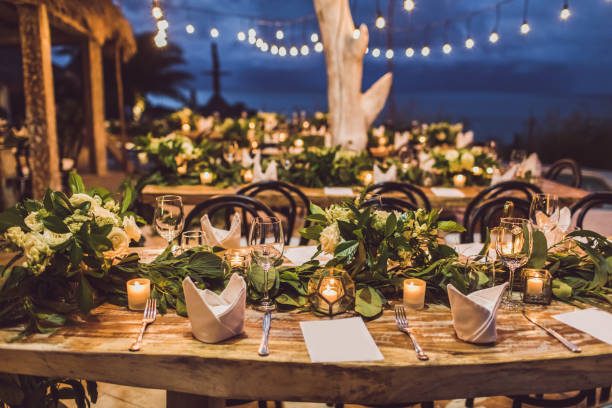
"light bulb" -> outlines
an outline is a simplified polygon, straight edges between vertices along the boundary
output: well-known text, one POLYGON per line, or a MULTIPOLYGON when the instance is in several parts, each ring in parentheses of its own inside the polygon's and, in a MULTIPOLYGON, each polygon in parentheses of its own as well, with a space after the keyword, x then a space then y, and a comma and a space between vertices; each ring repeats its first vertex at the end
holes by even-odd
POLYGON ((264 42, 261 46, 260 48, 262 52, 267 52, 269 48, 269 47, 268 43, 264 42))
POLYGON ((385 27, 386 23, 385 19, 380 14, 376 19, 375 24, 377 28, 382 29, 385 27))
POLYGON ((373 57, 378 58, 380 55, 380 49, 378 48, 374 48, 372 51, 372 55, 373 57))
POLYGON ((452 51, 452 47, 449 43, 445 43, 442 48, 444 54, 448 54, 452 51))
POLYGON ((256 42, 256 38, 253 36, 249 36, 248 40, 249 44, 255 44, 256 42))
POLYGON ((188 34, 193 34, 195 30, 195 27, 191 24, 187 24, 189 25, 186 25, 185 29, 188 34))
POLYGON ((284 32, 281 30, 277 30, 275 35, 276 37, 276 39, 281 40, 284 38, 284 32))
POLYGON ((161 30, 157 33, 156 37, 160 38, 167 39, 167 34, 165 30, 161 30))
POLYGON ((287 52, 285 47, 283 46, 280 47, 278 52, 279 56, 283 57, 286 56, 287 52))
POLYGON ((404 0, 404 9, 407 11, 413 11, 415 7, 415 4, 413 0, 404 0))
POLYGON ((521 34, 525 35, 529 33, 531 29, 528 23, 526 21, 521 25, 520 30, 521 34))
POLYGON ((213 38, 215 38, 219 37, 219 33, 218 29, 214 28, 211 28, 210 32, 210 36, 213 38))
POLYGON ((314 50, 319 53, 323 51, 323 44, 321 42, 317 42, 314 47, 314 50))
POLYGON ((430 51, 430 47, 426 46, 424 46, 421 51, 421 55, 425 57, 429 56, 431 49, 430 51))
POLYGON ((159 20, 159 19, 163 17, 163 13, 162 9, 158 6, 154 6, 152 9, 152 14, 154 18, 159 20))
POLYGON ((256 35, 256 30, 252 28, 248 30, 248 36, 251 37, 255 37, 256 35))
POLYGON ((413 48, 409 47, 407 48, 406 49, 405 54, 408 58, 412 58, 414 56, 415 52, 413 48))
POLYGON ((496 31, 492 31, 489 37, 489 41, 492 43, 497 43, 499 40, 499 35, 496 31))
POLYGON ((299 52, 298 51, 297 47, 293 46, 292 46, 289 51, 289 53, 290 55, 295 57, 296 56, 297 56, 299 52))
POLYGON ((158 48, 162 48, 166 46, 167 45, 167 41, 165 37, 160 35, 161 32, 154 37, 154 40, 155 44, 158 48))
POLYGON ((157 26, 158 30, 165 30, 167 29, 169 25, 167 20, 163 19, 165 20, 160 20, 157 22, 157 26))
POLYGON ((472 37, 468 37, 465 42, 465 44, 466 48, 471 49, 474 47, 475 43, 475 42, 472 37))
POLYGON ((259 38, 257 38, 255 44, 259 49, 263 44, 264 43, 263 39, 259 38))
POLYGON ((240 41, 244 41, 246 38, 246 36, 244 32, 241 31, 237 33, 237 39, 240 41))
POLYGON ((388 49, 385 53, 385 57, 388 59, 392 59, 394 55, 394 51, 392 49, 388 49))
POLYGON ((273 55, 277 55, 279 51, 278 47, 276 45, 272 45, 270 49, 271 54, 273 55))
POLYGON ((303 45, 300 50, 301 54, 304 56, 308 55, 310 51, 308 45, 303 45))
POLYGON ((317 33, 312 33, 310 37, 311 42, 315 43, 319 41, 319 37, 317 33))
POLYGON ((560 14, 560 18, 563 20, 567 20, 571 15, 571 13, 567 4, 565 4, 560 14))
POLYGON ((352 36, 354 39, 358 39, 360 36, 360 30, 357 28, 355 28, 353 32, 352 36))

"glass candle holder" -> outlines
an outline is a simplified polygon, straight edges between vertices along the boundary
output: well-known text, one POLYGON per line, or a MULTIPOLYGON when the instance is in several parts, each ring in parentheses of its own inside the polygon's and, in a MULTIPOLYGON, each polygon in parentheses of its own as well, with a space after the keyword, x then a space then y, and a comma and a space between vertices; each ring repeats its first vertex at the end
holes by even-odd
POLYGON ((403 302, 406 307, 416 310, 424 308, 424 304, 426 289, 426 281, 416 278, 404 279, 403 298, 403 302))
POLYGON ((150 280, 145 278, 139 278, 127 281, 126 286, 127 286, 128 306, 129 310, 144 310, 146 305, 147 300, 150 298, 150 280))
POLYGON ((247 274, 249 259, 248 254, 243 253, 239 250, 227 250, 224 255, 224 265, 227 275, 234 273, 238 273, 239 275, 244 276, 247 274))
POLYGON ((453 183, 454 187, 459 188, 461 188, 465 187, 466 183, 466 176, 462 174, 455 174, 457 175, 453 176, 453 183))
POLYGON ((552 295, 552 276, 546 269, 538 269, 526 268, 523 270, 522 281, 522 294, 523 302, 528 303, 549 305, 551 303, 552 295))
POLYGON ((311 303, 316 311, 329 315, 334 315, 345 312, 350 306, 354 304, 355 296, 355 286, 353 281, 347 272, 341 269, 335 268, 325 268, 311 278, 308 285, 311 303))

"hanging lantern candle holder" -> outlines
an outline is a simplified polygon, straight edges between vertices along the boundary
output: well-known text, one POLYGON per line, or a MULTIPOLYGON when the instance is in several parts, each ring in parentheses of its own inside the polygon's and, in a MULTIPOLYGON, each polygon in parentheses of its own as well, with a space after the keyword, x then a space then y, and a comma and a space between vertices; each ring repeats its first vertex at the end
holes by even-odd
POLYGON ((308 285, 311 303, 314 309, 319 312, 331 316, 346 312, 354 303, 355 299, 355 284, 347 272, 338 268, 325 268, 311 278, 308 285))

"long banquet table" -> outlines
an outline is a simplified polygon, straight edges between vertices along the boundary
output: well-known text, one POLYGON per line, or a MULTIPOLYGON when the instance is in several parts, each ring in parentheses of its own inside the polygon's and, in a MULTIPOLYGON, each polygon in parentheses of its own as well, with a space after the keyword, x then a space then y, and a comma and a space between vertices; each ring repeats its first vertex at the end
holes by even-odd
MULTIPOLYGON (((155 204, 155 197, 166 194, 181 195, 184 203, 188 205, 195 205, 218 194, 235 194, 237 190, 244 186, 221 188, 204 185, 186 185, 174 186, 148 185, 143 188, 141 196, 144 203, 155 204)), ((463 193, 463 197, 453 197, 436 195, 431 188, 422 188, 434 208, 452 210, 464 209, 468 204, 484 187, 471 186, 458 189, 463 193)), ((587 191, 563 185, 543 178, 541 187, 544 192, 558 195, 562 204, 568 206, 576 202, 589 193, 587 191)), ((314 204, 325 207, 348 198, 355 198, 359 196, 362 187, 352 187, 352 195, 326 195, 324 188, 313 188, 299 187, 314 204)), ((275 202, 282 197, 278 194, 266 192, 257 197, 268 203, 275 202)))

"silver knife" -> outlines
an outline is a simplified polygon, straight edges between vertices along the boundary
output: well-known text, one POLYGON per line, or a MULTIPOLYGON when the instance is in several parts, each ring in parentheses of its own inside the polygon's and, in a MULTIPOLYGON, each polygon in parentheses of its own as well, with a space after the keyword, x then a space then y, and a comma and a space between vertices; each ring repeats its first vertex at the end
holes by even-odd
POLYGON ((261 356, 267 356, 269 353, 268 342, 268 338, 271 325, 271 312, 266 312, 262 320, 262 330, 263 332, 261 341, 260 346, 257 353, 261 356))
POLYGON ((560 342, 571 351, 575 353, 580 353, 581 351, 580 347, 579 347, 572 342, 567 339, 554 330, 544 326, 539 323, 531 318, 523 311, 523 314, 527 320, 539 327, 545 331, 560 342))

